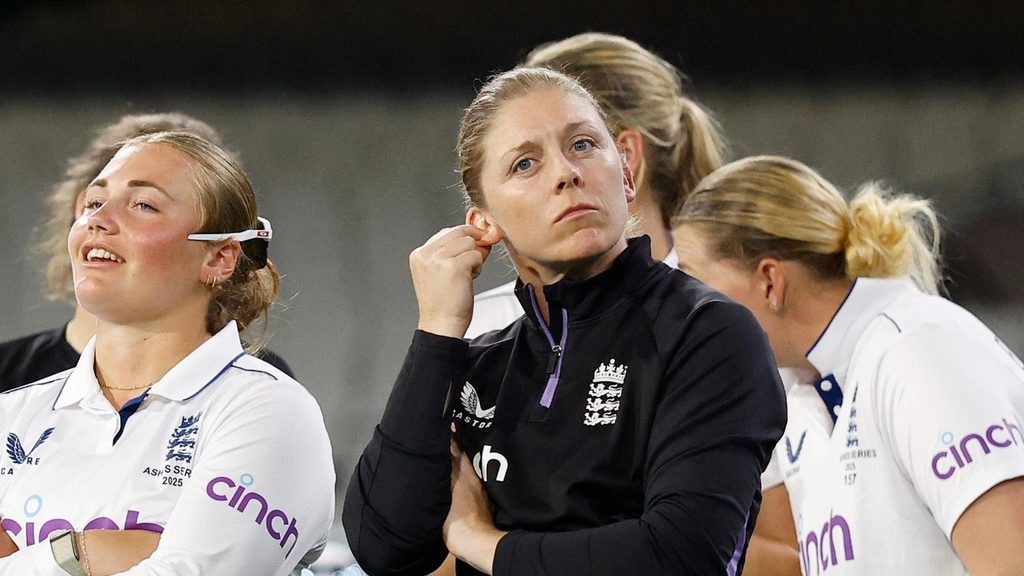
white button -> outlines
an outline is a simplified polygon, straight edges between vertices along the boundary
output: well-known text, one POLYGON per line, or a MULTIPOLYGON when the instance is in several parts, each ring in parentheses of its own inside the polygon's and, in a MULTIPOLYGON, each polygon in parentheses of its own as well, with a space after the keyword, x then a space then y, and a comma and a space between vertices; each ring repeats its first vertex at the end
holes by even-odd
POLYGON ((822 380, 820 384, 820 387, 822 391, 829 392, 832 388, 832 384, 830 380, 822 380))
POLYGON ((840 411, 841 406, 837 404, 833 406, 832 411, 834 415, 838 416, 840 411))

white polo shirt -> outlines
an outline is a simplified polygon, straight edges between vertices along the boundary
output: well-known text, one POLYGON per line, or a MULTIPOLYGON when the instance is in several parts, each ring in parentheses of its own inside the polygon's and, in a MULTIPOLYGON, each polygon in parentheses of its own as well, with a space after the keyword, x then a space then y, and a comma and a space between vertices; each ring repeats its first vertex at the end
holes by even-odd
MULTIPOLYGON (((466 339, 472 339, 486 332, 502 329, 511 324, 525 313, 514 293, 516 280, 507 283, 475 295, 473 317, 465 335, 466 339)), ((661 262, 673 268, 678 268, 678 258, 677 254, 673 248, 661 262)))
POLYGON ((1024 365, 974 316, 948 300, 924 294, 905 279, 857 279, 848 297, 807 357, 824 378, 813 385, 795 385, 789 394, 789 423, 773 457, 785 480, 795 519, 804 574, 878 575, 958 575, 967 573, 949 541, 956 521, 972 502, 998 483, 1024 475, 1024 365), (834 404, 835 422, 828 413, 834 404))
POLYGON ((119 414, 102 395, 93 371, 95 339, 86 346, 77 367, 53 377, 0 395, 0 432, 5 443, 0 458, 0 512, 2 525, 21 550, 0 562, 0 576, 67 576, 54 562, 47 536, 62 529, 144 529, 163 533, 155 554, 123 575, 287 575, 307 552, 325 543, 333 519, 335 479, 331 448, 318 404, 302 386, 269 364, 244 354, 233 321, 175 366, 143 396, 126 404, 119 414))

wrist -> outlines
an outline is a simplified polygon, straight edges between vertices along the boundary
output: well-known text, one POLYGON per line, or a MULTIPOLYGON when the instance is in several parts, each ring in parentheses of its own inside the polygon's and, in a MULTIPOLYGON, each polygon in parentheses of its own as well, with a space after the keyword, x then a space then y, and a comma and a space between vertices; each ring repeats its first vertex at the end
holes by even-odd
POLYGON ((464 528, 452 541, 453 546, 451 552, 458 558, 468 563, 478 570, 486 574, 493 574, 493 565, 498 543, 506 533, 493 527, 476 527, 474 528, 464 528))
POLYGON ((416 329, 436 335, 441 336, 461 339, 464 338, 469 323, 456 320, 446 320, 421 318, 416 329))
POLYGON ((49 541, 52 555, 56 565, 66 573, 72 576, 89 576, 89 574, 82 566, 79 561, 80 555, 74 532, 69 530, 52 534, 49 541))

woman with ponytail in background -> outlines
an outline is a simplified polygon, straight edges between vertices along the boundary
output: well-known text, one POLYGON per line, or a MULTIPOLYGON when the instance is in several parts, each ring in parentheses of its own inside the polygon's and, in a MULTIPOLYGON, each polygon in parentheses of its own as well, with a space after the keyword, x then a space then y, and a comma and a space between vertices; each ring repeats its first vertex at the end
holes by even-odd
POLYGON ((279 276, 266 252, 273 233, 268 220, 259 217, 251 183, 234 158, 216 145, 185 132, 160 132, 128 140, 83 191, 83 212, 72 226, 67 241, 77 302, 96 319, 95 331, 74 368, 0 395, 0 431, 7 442, 0 463, 0 576, 85 576, 286 575, 316 559, 326 540, 333 516, 334 473, 329 442, 319 407, 306 390, 283 372, 245 352, 238 334, 265 317, 279 290, 279 276))
MULTIPOLYGON (((635 178, 637 197, 629 206, 634 222, 631 235, 645 234, 651 238, 651 256, 673 267, 677 264, 670 227, 672 217, 698 181, 723 164, 724 140, 712 115, 685 93, 682 75, 673 65, 632 41, 620 36, 601 33, 584 33, 535 48, 526 58, 525 65, 546 67, 560 71, 576 79, 593 94, 608 117, 616 144, 635 178)), ((515 281, 481 293, 476 297, 472 322, 466 334, 467 339, 505 327, 525 313, 514 293, 515 281)))
POLYGON ((789 424, 774 456, 785 484, 766 488, 766 495, 788 492, 793 518, 765 512, 758 525, 789 523, 805 574, 1019 574, 1024 568, 1024 396, 1024 366, 987 327, 962 308, 937 295, 940 283, 938 259, 939 224, 928 202, 906 196, 892 196, 873 183, 862 188, 848 204, 835 187, 802 163, 779 157, 753 157, 729 164, 702 181, 678 214, 677 245, 681 268, 749 307, 766 331, 780 367, 801 370, 811 377, 789 391, 789 424))

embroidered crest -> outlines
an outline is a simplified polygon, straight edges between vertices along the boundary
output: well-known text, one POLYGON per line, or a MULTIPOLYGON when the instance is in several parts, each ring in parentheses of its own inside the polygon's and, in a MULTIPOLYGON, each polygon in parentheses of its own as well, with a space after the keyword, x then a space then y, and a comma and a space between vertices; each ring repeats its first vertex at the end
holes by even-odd
POLYGON ((51 427, 44 430, 31 449, 26 453, 19 437, 14 433, 9 433, 7 440, 6 448, 7 454, 11 459, 14 464, 22 464, 27 462, 31 463, 30 458, 33 452, 43 444, 51 435, 56 428, 51 427))
POLYGON ((595 372, 588 394, 586 410, 584 417, 584 424, 588 426, 611 425, 616 422, 622 394, 622 387, 629 367, 624 365, 616 365, 614 357, 607 364, 601 363, 595 372))
POLYGON ((196 443, 196 435, 199 429, 198 425, 201 415, 201 413, 187 417, 182 417, 181 422, 172 432, 167 447, 167 451, 165 461, 171 461, 191 463, 196 443))

